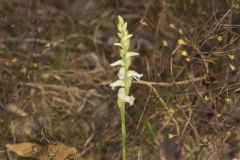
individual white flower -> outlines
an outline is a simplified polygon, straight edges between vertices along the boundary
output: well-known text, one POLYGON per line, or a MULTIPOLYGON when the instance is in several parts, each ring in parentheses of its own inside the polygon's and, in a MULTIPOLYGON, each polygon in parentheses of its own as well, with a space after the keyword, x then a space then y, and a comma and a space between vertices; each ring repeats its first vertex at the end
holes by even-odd
POLYGON ((124 86, 124 82, 122 80, 118 80, 110 84, 110 86, 114 91, 115 87, 119 87, 120 85, 120 87, 124 86))
POLYGON ((122 47, 121 43, 114 43, 113 45, 117 46, 122 47))
POLYGON ((123 61, 122 60, 118 60, 110 64, 111 68, 112 67, 120 65, 123 65, 123 61))
POLYGON ((127 52, 126 57, 127 58, 131 57, 132 56, 138 56, 140 54, 136 52, 127 52))
POLYGON ((129 96, 125 94, 125 89, 124 88, 120 88, 118 94, 118 98, 122 101, 128 103, 129 103, 129 104, 131 107, 134 103, 135 98, 133 96, 129 96))
POLYGON ((131 70, 129 72, 128 70, 128 75, 129 77, 133 77, 135 80, 139 81, 140 79, 143 75, 144 74, 140 74, 135 71, 131 70))
POLYGON ((123 42, 129 39, 133 36, 133 34, 129 34, 129 35, 124 36, 122 39, 123 42))
POLYGON ((123 67, 121 67, 118 73, 118 76, 120 80, 123 80, 125 76, 125 68, 123 67))

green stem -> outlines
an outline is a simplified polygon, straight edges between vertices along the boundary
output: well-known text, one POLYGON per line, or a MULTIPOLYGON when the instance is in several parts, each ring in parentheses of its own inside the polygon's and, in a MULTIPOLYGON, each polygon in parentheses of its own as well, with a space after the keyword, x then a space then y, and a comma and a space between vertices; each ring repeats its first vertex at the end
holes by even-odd
POLYGON ((121 114, 121 120, 122 134, 122 159, 125 160, 126 160, 126 133, 125 118, 125 104, 121 105, 123 106, 119 106, 121 114))

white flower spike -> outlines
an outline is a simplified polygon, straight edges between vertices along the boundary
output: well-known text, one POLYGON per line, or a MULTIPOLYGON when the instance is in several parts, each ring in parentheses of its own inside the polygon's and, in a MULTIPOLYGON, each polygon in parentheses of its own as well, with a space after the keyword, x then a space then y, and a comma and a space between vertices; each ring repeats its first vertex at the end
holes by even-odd
POLYGON ((140 74, 135 71, 131 70, 129 72, 128 70, 128 75, 129 77, 133 77, 135 80, 139 81, 140 79, 143 75, 144 74, 140 74))
POLYGON ((122 80, 118 80, 110 84, 110 86, 112 89, 113 91, 115 88, 116 87, 123 87, 124 86, 124 82, 122 80))
POLYGON ((120 65, 121 67, 118 73, 118 80, 110 84, 110 86, 113 90, 116 87, 120 87, 118 94, 117 103, 121 113, 121 117, 122 135, 122 159, 125 160, 127 159, 126 152, 126 137, 125 116, 125 106, 127 102, 131 107, 134 103, 135 98, 131 95, 132 96, 127 95, 129 94, 133 79, 140 80, 140 79, 143 75, 129 69, 130 66, 132 61, 132 57, 135 56, 139 55, 139 53, 129 51, 130 41, 131 36, 132 38, 132 34, 129 34, 127 28, 127 24, 121 16, 118 16, 118 24, 117 29, 118 27, 118 32, 117 34, 120 39, 120 43, 114 43, 115 46, 119 46, 120 48, 120 54, 121 60, 119 60, 111 64, 112 68, 114 66, 118 66, 120 65))
POLYGON ((118 94, 118 98, 122 101, 128 103, 129 103, 129 104, 131 107, 134 103, 135 98, 133 96, 129 96, 125 94, 125 89, 124 88, 120 88, 118 94))

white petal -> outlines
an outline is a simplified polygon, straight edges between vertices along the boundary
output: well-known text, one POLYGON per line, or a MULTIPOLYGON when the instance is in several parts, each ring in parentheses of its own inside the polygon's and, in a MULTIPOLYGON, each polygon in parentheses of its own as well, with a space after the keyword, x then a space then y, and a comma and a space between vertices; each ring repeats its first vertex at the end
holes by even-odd
POLYGON ((125 36, 121 39, 124 41, 130 39, 133 35, 134 34, 130 34, 125 36))
POLYGON ((120 65, 123 65, 123 61, 122 60, 118 60, 110 64, 111 68, 112 67, 120 65))
POLYGON ((118 76, 120 80, 123 80, 125 75, 125 68, 123 67, 121 67, 119 71, 118 76))
POLYGON ((117 46, 122 47, 121 43, 114 43, 113 45, 117 46))
POLYGON ((119 87, 120 85, 120 87, 124 86, 124 84, 122 80, 118 80, 110 84, 110 86, 114 91, 115 87, 119 87))
POLYGON ((131 70, 129 72, 128 70, 128 75, 129 77, 133 77, 134 79, 138 81, 139 79, 140 81, 140 79, 143 75, 144 74, 140 74, 135 71, 131 70))
POLYGON ((127 57, 128 58, 132 56, 138 56, 140 54, 136 52, 127 52, 126 58, 127 57))
POLYGON ((118 96, 119 99, 125 102, 130 104, 131 107, 134 103, 135 98, 133 96, 129 96, 125 94, 124 88, 120 88, 122 89, 119 89, 118 96))

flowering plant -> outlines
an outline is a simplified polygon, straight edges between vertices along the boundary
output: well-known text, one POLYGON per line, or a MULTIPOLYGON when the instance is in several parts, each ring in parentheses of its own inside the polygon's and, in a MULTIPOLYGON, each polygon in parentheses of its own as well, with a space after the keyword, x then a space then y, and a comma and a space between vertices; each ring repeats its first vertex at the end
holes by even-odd
POLYGON ((112 67, 116 66, 120 66, 120 69, 118 73, 118 77, 119 79, 109 85, 113 89, 117 88, 115 87, 120 87, 118 91, 118 94, 117 103, 120 110, 121 115, 122 135, 122 152, 123 160, 126 160, 126 136, 125 117, 125 104, 128 103, 131 107, 134 103, 135 98, 131 95, 132 96, 129 96, 129 92, 132 82, 133 79, 138 80, 144 75, 140 74, 135 71, 129 69, 132 59, 133 56, 137 56, 140 54, 138 53, 129 51, 130 41, 131 36, 132 38, 132 34, 129 34, 127 28, 127 24, 120 15, 119 17, 118 15, 118 34, 117 34, 120 39, 120 43, 115 43, 113 44, 120 47, 120 53, 121 59, 111 64, 112 67))

